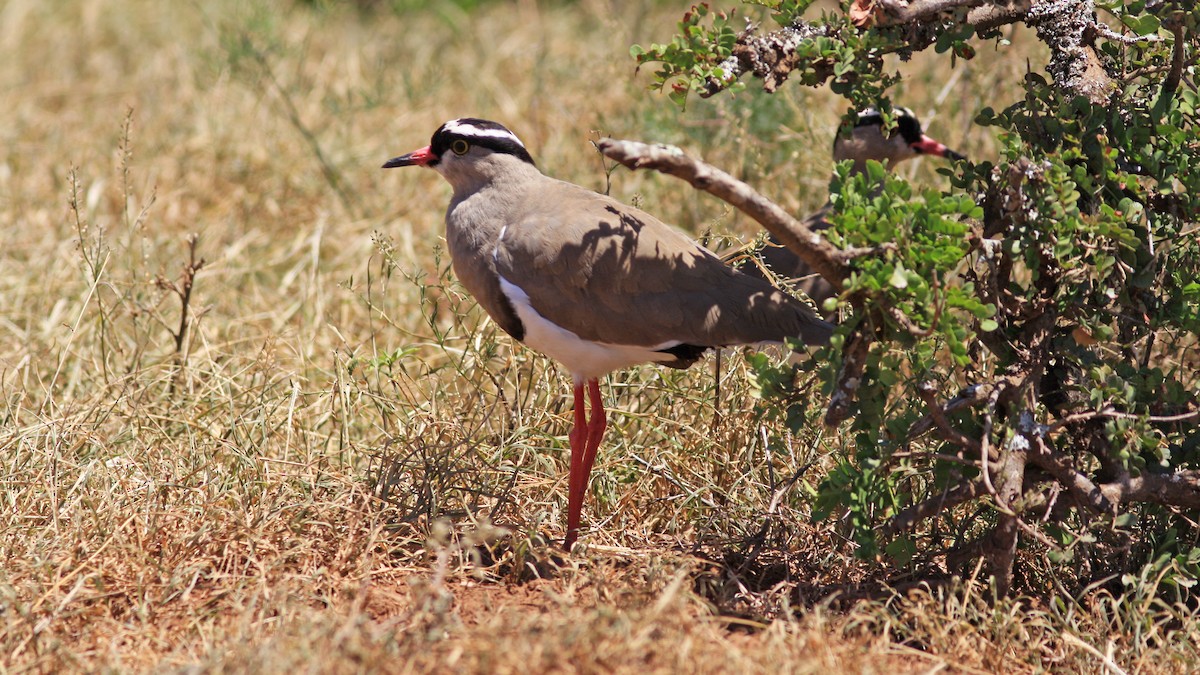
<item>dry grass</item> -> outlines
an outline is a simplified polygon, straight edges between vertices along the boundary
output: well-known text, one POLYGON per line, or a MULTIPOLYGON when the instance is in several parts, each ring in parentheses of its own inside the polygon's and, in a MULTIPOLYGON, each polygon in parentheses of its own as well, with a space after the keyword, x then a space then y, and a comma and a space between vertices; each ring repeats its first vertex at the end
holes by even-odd
MULTIPOLYGON (((563 372, 502 338, 448 275, 438 244, 447 189, 433 174, 380 172, 381 161, 419 146, 445 118, 470 114, 504 120, 527 140, 544 169, 560 177, 603 189, 604 165, 587 144, 594 132, 681 143, 746 176, 799 213, 822 202, 830 139, 841 106, 825 92, 697 103, 683 114, 643 90, 624 54, 629 44, 667 37, 681 9, 587 0, 560 9, 525 1, 462 12, 447 4, 401 16, 223 1, 177 7, 141 0, 48 3, 12 0, 0 8, 0 102, 6 112, 0 166, 0 420, 4 515, 0 521, 0 662, 5 672, 122 671, 696 671, 879 672, 908 671, 1097 672, 1106 658, 1128 670, 1188 671, 1200 636, 1191 615, 1147 592, 1115 598, 1101 591, 1046 607, 1019 600, 989 606, 978 583, 881 591, 833 528, 810 525, 802 482, 787 490, 792 472, 842 449, 843 440, 811 435, 770 446, 738 355, 724 359, 718 392, 711 364, 682 373, 647 370, 616 375, 606 384, 614 424, 597 465, 585 551, 562 560, 546 540, 562 534, 569 397, 563 372), (180 296, 193 232, 201 259, 184 321, 180 296), (763 547, 746 546, 776 493, 780 503, 763 547)), ((950 73, 918 59, 905 95, 947 143, 985 155, 993 142, 969 123, 986 97, 1010 100, 1026 54, 1015 49, 950 73)), ((661 177, 618 172, 612 191, 698 233, 753 237, 753 228, 715 203, 661 177)), ((927 164, 913 166, 918 181, 941 181, 927 164)))

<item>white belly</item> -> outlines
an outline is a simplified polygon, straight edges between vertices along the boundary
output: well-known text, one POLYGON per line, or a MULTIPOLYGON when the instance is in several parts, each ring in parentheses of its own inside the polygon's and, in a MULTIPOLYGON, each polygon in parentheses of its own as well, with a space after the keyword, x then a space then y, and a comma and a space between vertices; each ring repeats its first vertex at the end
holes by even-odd
POLYGON ((529 297, 522 289, 501 276, 500 281, 501 290, 513 306, 523 324, 525 331, 523 342, 529 347, 558 361, 571 372, 577 384, 602 376, 612 371, 647 362, 663 362, 675 360, 676 356, 658 351, 679 345, 679 341, 666 342, 660 345, 642 346, 611 344, 587 340, 545 318, 532 307, 529 297))

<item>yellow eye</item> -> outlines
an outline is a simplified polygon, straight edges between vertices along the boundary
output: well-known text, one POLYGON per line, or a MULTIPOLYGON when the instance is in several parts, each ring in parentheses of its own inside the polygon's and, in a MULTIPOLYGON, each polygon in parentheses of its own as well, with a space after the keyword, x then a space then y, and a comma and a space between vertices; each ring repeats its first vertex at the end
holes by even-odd
POLYGON ((450 148, 457 155, 462 155, 468 152, 470 145, 467 141, 460 139, 452 141, 450 148))

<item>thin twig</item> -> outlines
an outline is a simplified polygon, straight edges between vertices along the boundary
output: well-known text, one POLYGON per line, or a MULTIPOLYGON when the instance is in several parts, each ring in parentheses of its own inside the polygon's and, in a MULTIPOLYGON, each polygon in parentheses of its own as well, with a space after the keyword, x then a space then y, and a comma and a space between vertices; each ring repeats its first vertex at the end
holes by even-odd
POLYGON ((898 252, 899 246, 894 242, 883 242, 874 246, 862 247, 852 247, 843 249, 840 253, 841 260, 848 261, 862 257, 874 256, 889 252, 898 252))
POLYGON ((887 309, 888 314, 907 331, 917 338, 925 338, 933 335, 939 322, 942 311, 943 303, 939 302, 935 305, 934 314, 930 322, 930 328, 926 329, 921 328, 914 323, 912 319, 905 314, 899 308, 892 306, 887 309))
POLYGON ((891 535, 904 530, 910 529, 922 521, 939 514, 952 507, 975 499, 986 493, 986 489, 980 481, 976 480, 943 492, 906 508, 890 519, 883 529, 884 534, 891 535))
POLYGON ((172 292, 180 299, 181 309, 178 329, 171 332, 174 342, 175 371, 169 387, 169 392, 173 394, 179 377, 186 363, 187 358, 184 349, 188 332, 190 307, 196 276, 206 263, 203 258, 197 259, 198 234, 190 234, 187 240, 188 248, 188 261, 183 267, 178 284, 160 275, 155 280, 155 284, 161 289, 172 292))
POLYGON ((913 451, 909 450, 892 453, 891 459, 905 459, 910 458, 925 459, 929 459, 958 464, 965 466, 978 467, 978 461, 961 456, 935 452, 931 452, 913 451))
POLYGON ((965 435, 953 428, 944 414, 942 406, 937 403, 936 396, 937 387, 933 382, 925 381, 918 384, 916 388, 918 394, 929 409, 937 429, 943 439, 982 457, 981 461, 986 463, 988 459, 984 454, 980 442, 965 435))
POLYGON ((1092 24, 1091 28, 1097 36, 1102 37, 1108 40, 1125 44, 1135 44, 1143 42, 1160 42, 1161 38, 1157 35, 1153 34, 1145 35, 1135 35, 1121 34, 1114 31, 1106 25, 1097 21, 1092 24))
POLYGON ((1047 433, 1052 433, 1066 426, 1101 418, 1108 418, 1138 420, 1144 420, 1154 423, 1170 423, 1200 420, 1200 410, 1191 411, 1174 415, 1142 415, 1117 411, 1110 409, 1091 411, 1069 415, 1059 420, 1047 428, 1047 433))

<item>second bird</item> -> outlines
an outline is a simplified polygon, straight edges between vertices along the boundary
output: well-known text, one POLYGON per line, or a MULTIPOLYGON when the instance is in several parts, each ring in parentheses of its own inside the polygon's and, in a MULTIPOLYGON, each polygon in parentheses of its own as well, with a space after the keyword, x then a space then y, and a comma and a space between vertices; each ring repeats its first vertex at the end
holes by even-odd
MULTIPOLYGON (((866 173, 867 160, 881 161, 888 170, 894 169, 898 163, 924 155, 962 161, 965 157, 924 133, 921 123, 912 111, 898 107, 893 110, 896 127, 891 135, 883 135, 883 117, 876 109, 867 109, 858 114, 855 125, 848 135, 836 137, 833 147, 834 162, 853 161, 852 174, 866 173)), ((835 295, 835 291, 828 281, 818 275, 792 251, 784 247, 773 237, 769 237, 759 254, 759 261, 781 280, 790 280, 792 287, 805 293, 819 308, 826 299, 835 295)), ((831 205, 827 202, 822 208, 806 219, 806 226, 815 231, 827 229, 830 225, 826 218, 831 205)), ((742 267, 752 275, 767 278, 756 262, 747 261, 742 267)))
POLYGON ((798 339, 807 344, 827 344, 834 327, 805 305, 763 280, 735 270, 681 232, 642 211, 595 192, 543 175, 519 138, 497 122, 468 118, 448 121, 435 132, 428 146, 386 162, 383 168, 421 166, 434 169, 452 185, 453 193, 445 218, 448 249, 459 280, 500 327, 516 339, 563 364, 574 376, 574 426, 569 436, 571 450, 565 547, 569 550, 578 535, 583 501, 596 453, 607 424, 597 379, 611 371, 647 362, 685 369, 710 348, 798 339), (585 412, 584 387, 593 410, 589 420, 585 412))

